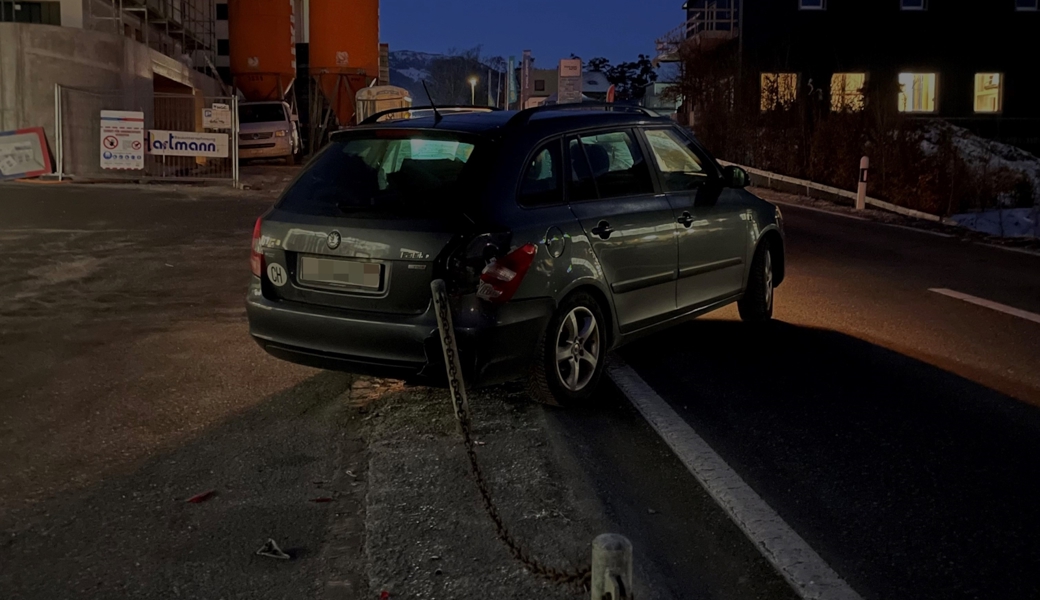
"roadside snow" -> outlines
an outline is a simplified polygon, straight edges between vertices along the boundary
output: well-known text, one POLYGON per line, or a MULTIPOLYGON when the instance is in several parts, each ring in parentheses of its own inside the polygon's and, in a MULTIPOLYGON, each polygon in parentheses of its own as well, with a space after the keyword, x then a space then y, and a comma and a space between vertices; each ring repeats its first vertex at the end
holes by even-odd
POLYGON ((975 213, 969 213, 954 215, 949 218, 962 226, 985 234, 1003 237, 1027 237, 1040 238, 1040 206, 1032 208, 1004 209, 991 210, 975 213))
POLYGON ((950 132, 953 144, 962 158, 979 173, 992 172, 1002 168, 1022 175, 1032 184, 1034 200, 1040 205, 1040 158, 1017 147, 986 139, 978 136, 965 129, 941 120, 934 120, 926 126, 924 139, 921 143, 922 149, 929 154, 934 154, 937 150, 941 135, 946 131, 950 132))

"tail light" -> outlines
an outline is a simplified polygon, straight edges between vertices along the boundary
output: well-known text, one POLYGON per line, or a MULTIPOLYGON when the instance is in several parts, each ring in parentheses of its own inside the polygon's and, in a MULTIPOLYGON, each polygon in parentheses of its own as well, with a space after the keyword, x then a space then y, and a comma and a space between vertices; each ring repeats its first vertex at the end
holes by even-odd
POLYGON ((515 294, 534 260, 537 250, 537 245, 529 243, 500 258, 494 259, 486 265, 482 272, 477 293, 478 297, 493 303, 504 303, 509 301, 515 294))
POLYGON ((251 270, 253 275, 257 277, 262 277, 264 259, 260 245, 262 220, 258 218, 255 225, 252 237, 252 243, 250 261, 251 270))

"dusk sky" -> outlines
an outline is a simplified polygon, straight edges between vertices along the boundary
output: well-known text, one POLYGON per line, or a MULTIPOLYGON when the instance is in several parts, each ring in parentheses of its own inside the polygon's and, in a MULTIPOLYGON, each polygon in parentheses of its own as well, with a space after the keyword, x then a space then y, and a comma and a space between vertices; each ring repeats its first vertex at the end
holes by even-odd
POLYGON ((655 39, 682 23, 682 0, 531 0, 504 2, 497 0, 392 0, 381 4, 381 39, 390 44, 391 50, 411 50, 442 53, 453 47, 462 50, 482 44, 484 56, 519 56, 525 48, 532 50, 537 64, 547 68, 574 52, 586 60, 596 56, 605 56, 613 62, 633 60, 641 53, 653 55, 655 39))

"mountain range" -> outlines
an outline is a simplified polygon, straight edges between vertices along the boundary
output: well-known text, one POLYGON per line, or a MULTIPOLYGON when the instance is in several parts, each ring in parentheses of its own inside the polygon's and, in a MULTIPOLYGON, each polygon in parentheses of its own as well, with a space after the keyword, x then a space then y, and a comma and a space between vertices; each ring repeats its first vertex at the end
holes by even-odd
POLYGON ((425 98, 422 82, 430 77, 430 68, 434 60, 446 55, 405 50, 389 52, 390 84, 409 90, 417 103, 426 104, 418 101, 425 98))

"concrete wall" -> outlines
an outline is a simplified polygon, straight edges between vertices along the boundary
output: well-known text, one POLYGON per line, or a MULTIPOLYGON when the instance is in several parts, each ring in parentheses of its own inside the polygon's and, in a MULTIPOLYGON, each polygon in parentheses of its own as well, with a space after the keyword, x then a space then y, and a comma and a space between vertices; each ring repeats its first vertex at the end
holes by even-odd
POLYGON ((79 29, 32 24, 0 23, 0 130, 37 126, 44 126, 53 149, 54 141, 54 89, 56 83, 69 87, 108 91, 120 95, 120 104, 143 110, 152 103, 152 68, 151 51, 146 47, 123 38, 79 29))
POLYGON ((160 77, 175 90, 179 84, 184 93, 216 97, 222 93, 218 82, 169 57, 127 38, 89 30, 33 24, 0 23, 0 131, 39 126, 44 127, 52 153, 56 155, 55 118, 55 83, 65 88, 62 101, 65 172, 79 174, 98 169, 100 110, 132 110, 145 112, 147 127, 151 124, 154 105, 155 78, 160 77))

